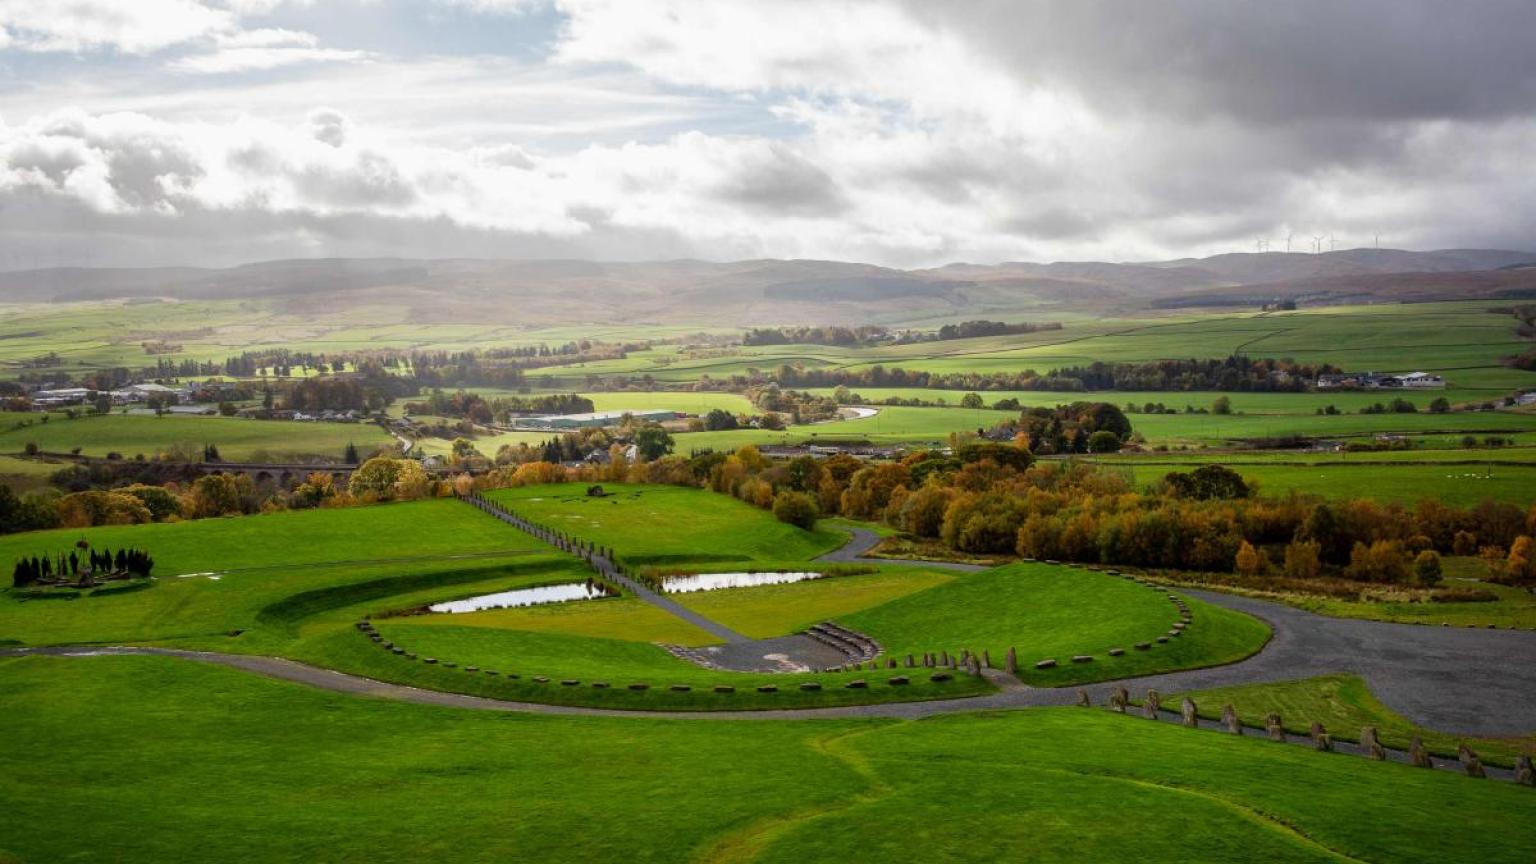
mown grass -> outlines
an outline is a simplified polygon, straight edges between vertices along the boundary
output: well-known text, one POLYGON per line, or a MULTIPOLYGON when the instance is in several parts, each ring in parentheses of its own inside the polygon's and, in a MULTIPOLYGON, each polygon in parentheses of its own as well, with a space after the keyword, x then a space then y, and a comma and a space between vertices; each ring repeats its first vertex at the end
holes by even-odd
POLYGON ((584 484, 553 484, 492 491, 487 497, 527 519, 615 550, 621 561, 632 566, 676 564, 694 562, 740 563, 809 559, 840 546, 847 539, 844 533, 823 527, 811 532, 778 521, 768 512, 706 490, 681 487, 626 484, 603 484, 607 497, 588 497, 584 484))
POLYGON ((1362 678, 1349 675, 1329 675, 1293 681, 1235 686, 1171 695, 1171 705, 1186 695, 1196 702, 1200 716, 1213 720, 1219 719, 1223 705, 1232 704, 1245 725, 1263 729, 1268 713, 1279 713, 1288 732, 1308 734, 1312 722, 1322 723, 1334 739, 1358 742, 1363 725, 1376 725, 1382 745, 1391 749, 1407 750, 1412 736, 1421 736, 1427 749, 1438 755, 1454 759, 1459 744, 1466 743, 1475 748, 1486 763, 1509 767, 1519 753, 1536 754, 1536 735, 1508 738, 1468 738, 1449 735, 1419 727, 1376 699, 1362 678))
POLYGON ((1042 686, 1060 686, 1232 662, 1258 651, 1268 639, 1269 627, 1248 616, 1190 599, 1193 619, 1185 635, 1156 643, 1180 618, 1163 591, 1102 573, 1060 566, 1021 563, 961 576, 943 584, 840 619, 841 623, 873 636, 893 655, 930 652, 988 651, 995 666, 1001 666, 1009 647, 1017 648, 1021 679, 1042 686), (1056 659, 1056 668, 1035 669, 1036 661, 1056 659), (1093 656, 1092 663, 1072 663, 1075 655, 1093 656), (1134 650, 1135 643, 1152 642, 1150 650, 1134 650), (1110 657, 1108 650, 1124 649, 1124 656, 1110 657))
POLYGON ((778 722, 554 717, 445 709, 333 694, 230 670, 163 658, 0 659, 0 691, 10 733, 0 737, 0 799, 7 803, 0 853, 24 861, 97 860, 114 862, 356 860, 387 854, 396 860, 601 862, 728 860, 751 853, 765 861, 994 861, 1004 856, 1039 861, 1145 861, 1150 857, 1217 862, 1278 861, 1523 862, 1536 838, 1528 789, 1170 726, 1104 712, 1069 709, 950 716, 917 722, 858 720, 778 722), (81 728, 64 746, 35 746, 81 728), (102 706, 111 706, 113 723, 101 723, 102 706))
POLYGON ((765 638, 797 632, 822 621, 841 618, 950 581, 954 576, 940 571, 901 567, 884 569, 874 574, 832 577, 787 584, 680 594, 672 596, 677 602, 744 635, 755 638, 765 638))

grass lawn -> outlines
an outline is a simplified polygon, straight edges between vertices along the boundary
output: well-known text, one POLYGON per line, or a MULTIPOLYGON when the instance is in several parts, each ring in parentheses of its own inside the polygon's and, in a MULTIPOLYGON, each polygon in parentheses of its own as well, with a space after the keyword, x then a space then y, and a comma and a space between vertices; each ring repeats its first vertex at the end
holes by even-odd
POLYGON ((1305 735, 1313 722, 1321 722, 1335 739, 1358 741, 1362 726, 1376 725, 1383 746, 1406 751, 1412 736, 1420 735, 1431 752, 1454 759, 1459 743, 1468 743, 1490 764, 1510 766, 1518 753, 1536 754, 1536 735, 1513 738, 1471 740, 1420 728, 1378 701, 1361 678, 1348 675, 1330 675, 1288 682, 1234 686, 1171 696, 1168 704, 1175 704, 1186 694, 1196 701, 1201 716, 1217 721, 1223 705, 1232 704, 1245 724, 1262 728, 1268 713, 1279 712, 1288 731, 1305 735))
POLYGON ((680 594, 673 597, 679 603, 745 635, 755 638, 765 638, 797 632, 819 622, 843 617, 951 581, 953 575, 946 572, 908 568, 885 568, 874 574, 833 577, 786 584, 680 594))
POLYGON ((718 641, 713 635, 653 605, 631 597, 609 597, 594 601, 555 603, 536 606, 444 615, 424 615, 409 619, 409 626, 436 626, 452 628, 482 628, 488 630, 513 630, 528 633, 551 633, 648 643, 655 642, 691 646, 710 644, 718 641))
POLYGON ((997 861, 1005 848, 1032 861, 1142 862, 1152 857, 1213 862, 1279 861, 1524 862, 1536 838, 1528 789, 1481 781, 1077 709, 958 715, 916 722, 865 720, 774 722, 554 717, 434 708, 327 693, 224 669, 160 658, 0 659, 0 691, 10 733, 0 739, 0 794, 10 829, 0 834, 0 860, 146 862, 237 859, 248 862, 360 860, 380 854, 402 861, 827 861, 997 861), (85 728, 59 746, 35 746, 85 728))
POLYGON ((456 500, 431 501, 144 525, 69 529, 0 536, 0 561, 7 567, 18 557, 68 551, 79 538, 110 549, 132 546, 146 550, 156 559, 155 578, 139 589, 80 596, 69 591, 59 599, 29 600, 10 587, 0 590, 0 639, 36 644, 154 640, 253 628, 265 608, 300 593, 368 583, 379 586, 372 591, 401 592, 427 584, 494 580, 504 567, 515 573, 568 572, 576 562, 456 500))
POLYGON ((71 421, 56 415, 46 423, 34 422, 30 426, 0 430, 0 453, 22 453, 29 442, 46 452, 67 453, 78 447, 83 455, 102 457, 113 451, 128 459, 140 454, 150 458, 177 445, 187 445, 200 452, 205 444, 216 444, 223 459, 230 461, 285 461, 302 457, 321 456, 340 461, 348 443, 355 443, 362 454, 393 443, 389 435, 376 425, 286 421, 264 421, 236 418, 165 415, 160 417, 113 414, 98 416, 83 416, 71 421))
POLYGON ((1160 645, 1154 642, 1178 621, 1177 611, 1161 591, 1106 574, 1061 566, 1021 563, 961 576, 943 584, 840 619, 843 624, 875 637, 892 655, 988 650, 995 665, 1001 666, 1008 647, 1017 646, 1022 680, 1042 686, 1059 686, 1232 662, 1256 652, 1268 640, 1269 627, 1248 616, 1188 599, 1194 617, 1187 634, 1160 645), (1033 664, 1047 658, 1058 660, 1057 668, 1037 670, 1033 664), (1092 663, 1072 664, 1073 655, 1092 655, 1092 663), (1133 650, 1134 643, 1153 642, 1150 651, 1133 650), (1109 657, 1108 649, 1124 648, 1124 656, 1109 657))
POLYGON ((770 513, 734 499, 702 489, 652 485, 602 484, 611 495, 601 498, 587 497, 584 484, 552 484, 491 491, 486 497, 528 519, 614 549, 621 561, 632 566, 673 564, 689 562, 736 562, 805 560, 839 547, 846 539, 845 533, 821 527, 811 533, 778 521, 770 513))

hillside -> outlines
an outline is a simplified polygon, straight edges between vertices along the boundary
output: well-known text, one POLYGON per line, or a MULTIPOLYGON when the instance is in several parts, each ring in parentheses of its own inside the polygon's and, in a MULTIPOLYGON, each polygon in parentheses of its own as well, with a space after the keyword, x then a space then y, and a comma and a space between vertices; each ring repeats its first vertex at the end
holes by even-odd
POLYGON ((857 263, 811 260, 608 262, 565 260, 406 259, 314 259, 261 262, 229 268, 53 269, 0 273, 0 302, 47 303, 159 297, 179 300, 270 299, 295 314, 324 315, 368 305, 405 309, 412 320, 424 323, 491 320, 533 324, 578 321, 666 324, 895 323, 972 315, 1016 315, 1066 307, 1073 311, 1169 307, 1252 305, 1281 297, 1332 303, 1528 296, 1536 286, 1536 269, 1519 267, 1536 261, 1536 253, 1499 250, 1412 251, 1359 249, 1318 254, 1242 253, 1147 263, 1084 262, 965 264, 906 271, 857 263))

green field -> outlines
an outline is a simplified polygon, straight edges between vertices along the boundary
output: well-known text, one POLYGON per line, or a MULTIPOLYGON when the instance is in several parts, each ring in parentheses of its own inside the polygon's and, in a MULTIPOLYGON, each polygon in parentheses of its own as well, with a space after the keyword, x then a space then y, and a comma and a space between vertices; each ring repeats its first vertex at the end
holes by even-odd
POLYGON ((1083 569, 1041 564, 1015 564, 961 577, 926 591, 839 619, 844 624, 874 637, 893 655, 929 652, 987 651, 998 666, 1009 648, 1016 647, 1023 681, 1044 686, 1062 686, 1236 661, 1260 649, 1269 637, 1268 627, 1250 617, 1189 599, 1194 616, 1186 635, 1156 644, 1179 618, 1164 592, 1131 581, 1083 569), (1034 669, 1035 662, 1055 658, 1057 668, 1034 669), (1070 661, 1076 655, 1093 656, 1092 663, 1077 664, 1070 661), (1114 647, 1125 650, 1124 656, 1110 657, 1106 652, 1114 647), (1151 650, 1137 651, 1134 644, 1152 641, 1151 650))
POLYGON ((148 459, 179 445, 200 454, 205 444, 214 444, 226 461, 297 461, 318 455, 339 463, 348 443, 355 443, 363 454, 393 443, 393 439, 376 425, 285 421, 263 421, 239 418, 212 417, 112 415, 84 416, 71 420, 55 414, 44 424, 37 415, 5 414, 0 421, 0 453, 19 454, 31 443, 43 452, 68 453, 79 447, 81 455, 101 457, 114 452, 129 460, 141 454, 148 459))
POLYGON ((542 717, 433 708, 331 694, 222 669, 158 658, 0 659, 0 693, 11 733, 0 739, 0 799, 8 804, 0 855, 22 861, 347 860, 388 853, 397 860, 678 861, 733 860, 992 861, 1002 849, 1028 850, 1029 860, 1109 862, 1180 856, 1205 861, 1522 861, 1535 836, 1527 789, 1189 730, 1099 711, 1056 709, 919 721, 724 722, 542 717), (60 801, 90 818, 61 817, 60 801), (34 746, 82 728, 58 746, 34 746))
POLYGON ((1244 725, 1262 729, 1269 713, 1279 713, 1288 732, 1309 735, 1311 722, 1322 723, 1334 739, 1358 742, 1363 725, 1376 725, 1382 746, 1406 752, 1413 736, 1420 736, 1429 752, 1448 758, 1456 758, 1458 745, 1469 743, 1488 764, 1511 766, 1517 753, 1536 754, 1536 736, 1493 739, 1465 739, 1416 726, 1377 700, 1361 678, 1348 675, 1333 675, 1295 681, 1227 687, 1185 694, 1173 694, 1167 704, 1176 704, 1186 694, 1195 700, 1201 717, 1218 721, 1224 704, 1232 704, 1244 725))
POLYGON ((582 484, 555 484, 492 491, 487 498, 529 520, 615 550, 620 560, 632 566, 684 563, 805 560, 843 545, 845 534, 821 527, 812 533, 777 521, 770 513, 733 499, 696 488, 603 483, 608 497, 588 497, 582 484))

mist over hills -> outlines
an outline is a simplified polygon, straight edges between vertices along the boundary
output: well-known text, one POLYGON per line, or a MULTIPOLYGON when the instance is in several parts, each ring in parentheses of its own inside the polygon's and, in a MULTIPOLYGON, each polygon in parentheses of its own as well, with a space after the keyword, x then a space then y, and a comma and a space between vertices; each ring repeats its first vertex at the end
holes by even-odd
POLYGON ((0 302, 26 303, 158 298, 177 300, 268 300, 295 314, 336 314, 357 306, 395 305, 416 321, 506 320, 540 324, 591 322, 744 325, 774 323, 901 323, 980 315, 1045 316, 1053 312, 1254 305, 1284 298, 1312 304, 1536 297, 1536 253, 1507 250, 1460 249, 1428 251, 1354 249, 1316 254, 1273 252, 1223 254, 1206 258, 1134 263, 1088 262, 953 264, 931 269, 903 270, 850 262, 807 260, 608 262, 573 260, 404 259, 391 258, 278 260, 224 268, 58 268, 0 273, 0 302))

